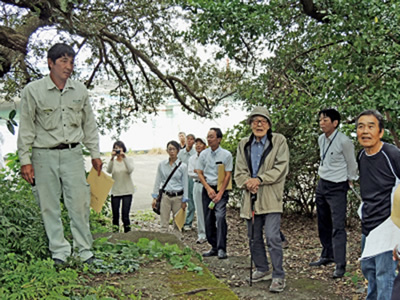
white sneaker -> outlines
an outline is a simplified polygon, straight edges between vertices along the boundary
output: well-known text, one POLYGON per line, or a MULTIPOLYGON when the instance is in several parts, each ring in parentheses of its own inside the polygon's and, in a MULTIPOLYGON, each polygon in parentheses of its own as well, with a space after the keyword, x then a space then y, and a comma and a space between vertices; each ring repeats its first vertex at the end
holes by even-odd
POLYGON ((208 239, 202 238, 198 238, 196 242, 198 244, 202 244, 208 241, 206 240, 208 239))
MULTIPOLYGON (((272 279, 272 272, 270 271, 262 272, 257 270, 252 273, 252 282, 257 282, 265 280, 269 280, 272 279)), ((247 278, 248 281, 250 281, 250 278, 247 278)))
POLYGON ((192 227, 187 225, 184 226, 184 231, 191 231, 192 229, 192 227))
POLYGON ((286 285, 285 284, 285 279, 281 278, 273 278, 269 290, 270 292, 274 292, 278 293, 283 291, 286 285))

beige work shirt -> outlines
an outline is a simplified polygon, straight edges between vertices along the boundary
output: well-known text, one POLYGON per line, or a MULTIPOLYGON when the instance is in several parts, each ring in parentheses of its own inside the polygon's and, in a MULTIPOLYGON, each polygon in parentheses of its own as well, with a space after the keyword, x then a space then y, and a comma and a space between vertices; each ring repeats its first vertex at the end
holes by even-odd
POLYGON ((48 76, 29 84, 23 89, 22 93, 20 109, 20 125, 17 144, 21 165, 31 164, 29 151, 31 147, 36 148, 51 148, 60 144, 83 143, 89 150, 92 158, 99 158, 99 140, 97 127, 92 109, 90 104, 86 87, 81 83, 74 80, 68 79, 63 90, 59 90, 48 75, 48 76))

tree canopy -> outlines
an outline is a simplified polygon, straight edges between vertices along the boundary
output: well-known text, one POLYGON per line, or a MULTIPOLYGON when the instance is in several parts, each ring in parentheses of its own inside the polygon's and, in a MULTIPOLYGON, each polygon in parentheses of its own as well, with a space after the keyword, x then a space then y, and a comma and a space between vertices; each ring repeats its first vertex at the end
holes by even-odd
POLYGON ((203 43, 216 42, 225 50, 220 55, 226 54, 249 71, 247 78, 239 88, 241 98, 245 98, 250 106, 261 102, 272 108, 277 120, 284 120, 287 125, 297 126, 315 124, 316 114, 322 107, 336 107, 341 113, 347 123, 353 123, 356 116, 363 110, 369 108, 377 109, 386 116, 390 138, 399 146, 399 90, 399 58, 400 40, 395 33, 399 31, 400 5, 398 1, 383 1, 379 0, 365 1, 348 0, 323 1, 319 0, 283 1, 219 1, 192 0, 181 2, 184 7, 195 14, 195 20, 192 24, 193 36, 203 43))
MULTIPOLYGON (((113 1, 95 0, 0 0, 0 70, 1 96, 9 100, 19 92, 26 83, 42 76, 42 72, 35 63, 35 57, 42 57, 45 62, 44 56, 51 42, 38 40, 37 34, 52 30, 58 33, 57 40, 64 41, 74 46, 75 50, 85 52, 85 68, 91 72, 87 75, 75 74, 79 79, 83 79, 88 87, 93 86, 100 79, 113 79, 118 83, 117 92, 125 100, 120 103, 119 111, 124 111, 124 117, 137 116, 147 112, 157 112, 160 105, 170 98, 175 97, 186 111, 205 117, 209 116, 214 106, 232 93, 225 79, 226 68, 201 58, 197 53, 196 44, 188 43, 185 37, 188 26, 187 13, 170 1, 129 1, 125 0, 113 1)), ((113 112, 109 110, 109 117, 113 117, 113 112)))
MULTIPOLYGON (((399 30, 400 6, 399 1, 313 0, 242 1, 238 0, 179 0, 184 9, 193 13, 191 37, 204 44, 215 43, 221 47, 219 56, 228 55, 245 74, 236 85, 236 96, 243 100, 248 109, 255 105, 265 105, 270 109, 274 130, 284 134, 287 138, 290 150, 290 170, 286 183, 286 199, 295 202, 301 210, 311 213, 313 209, 313 195, 316 184, 319 155, 317 137, 320 133, 317 122, 319 110, 329 107, 337 108, 342 116, 341 130, 354 139, 356 116, 365 109, 378 109, 387 119, 384 139, 400 147, 399 135, 400 129, 398 112, 400 108, 399 95, 399 68, 400 40, 396 34, 399 30)), ((231 143, 247 128, 244 124, 233 131, 231 143)))

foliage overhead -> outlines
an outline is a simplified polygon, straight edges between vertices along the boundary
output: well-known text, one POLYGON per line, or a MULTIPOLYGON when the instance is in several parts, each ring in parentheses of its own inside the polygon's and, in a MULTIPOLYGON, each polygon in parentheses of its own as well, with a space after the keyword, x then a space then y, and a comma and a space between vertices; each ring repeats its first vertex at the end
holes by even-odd
MULTIPOLYGON (((205 44, 214 43, 220 47, 217 54, 220 58, 226 55, 236 63, 244 74, 236 84, 237 97, 243 100, 249 111, 256 105, 264 105, 270 109, 273 124, 272 129, 285 135, 290 149, 290 169, 285 188, 285 201, 291 202, 295 208, 309 214, 313 212, 313 198, 319 161, 317 138, 320 133, 317 122, 319 109, 330 107, 337 108, 342 116, 341 130, 354 139, 355 119, 360 112, 366 109, 378 109, 387 119, 384 139, 400 147, 400 125, 398 113, 400 108, 399 69, 400 40, 395 33, 399 32, 400 2, 393 0, 381 1, 335 0, 331 1, 313 0, 244 1, 238 0, 176 0, 184 10, 192 13, 191 32, 186 38, 205 44)), ((243 124, 232 132, 249 130, 243 124)))
POLYGON ((146 112, 157 112, 160 104, 173 97, 178 100, 185 111, 204 117, 209 116, 213 108, 220 101, 230 95, 232 91, 227 83, 225 66, 218 68, 216 64, 199 57, 195 44, 186 42, 184 38, 189 22, 187 14, 170 1, 130 1, 126 0, 112 1, 98 0, 94 1, 84 0, 2 0, 0 6, 0 95, 10 101, 21 89, 28 82, 43 76, 37 62, 44 64, 46 51, 55 41, 64 41, 74 46, 78 53, 78 57, 86 58, 84 67, 81 66, 81 75, 77 71, 75 76, 84 81, 89 88, 105 79, 113 80, 119 84, 115 89, 122 100, 119 104, 119 108, 124 118, 132 116, 137 117, 146 112), (43 36, 53 41, 41 40, 43 36), (89 70, 89 74, 84 74, 84 70, 89 70))
POLYGON ((247 1, 231 0, 212 1, 208 0, 183 0, 178 2, 188 11, 193 13, 191 38, 196 39, 204 44, 217 43, 222 49, 220 55, 227 55, 249 72, 239 84, 239 94, 249 105, 264 104, 270 107, 274 119, 294 128, 294 135, 305 137, 303 126, 311 126, 317 130, 315 121, 317 112, 323 107, 336 107, 341 113, 345 123, 353 124, 356 117, 363 109, 376 108, 386 116, 389 139, 399 147, 399 118, 397 113, 400 109, 399 70, 400 38, 394 33, 399 32, 400 3, 394 0, 380 1, 336 0, 332 1, 310 0, 247 1))

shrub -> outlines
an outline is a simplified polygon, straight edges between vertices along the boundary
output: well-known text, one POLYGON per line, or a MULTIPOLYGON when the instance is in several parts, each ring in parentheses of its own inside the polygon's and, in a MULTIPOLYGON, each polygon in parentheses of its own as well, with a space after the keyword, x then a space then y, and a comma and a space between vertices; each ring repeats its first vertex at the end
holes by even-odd
POLYGON ((46 258, 49 254, 47 244, 47 238, 44 229, 39 208, 35 201, 31 191, 30 185, 21 178, 19 172, 19 164, 16 159, 16 155, 9 155, 8 160, 10 160, 8 164, 11 168, 6 170, 0 174, 0 180, 2 184, 0 187, 0 236, 3 236, 0 240, 0 260, 4 259, 5 255, 12 252, 19 256, 19 260, 24 261, 30 260, 29 252, 33 257, 40 258, 46 258))

